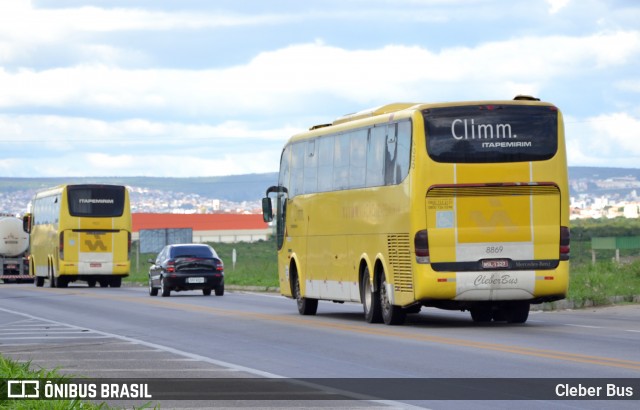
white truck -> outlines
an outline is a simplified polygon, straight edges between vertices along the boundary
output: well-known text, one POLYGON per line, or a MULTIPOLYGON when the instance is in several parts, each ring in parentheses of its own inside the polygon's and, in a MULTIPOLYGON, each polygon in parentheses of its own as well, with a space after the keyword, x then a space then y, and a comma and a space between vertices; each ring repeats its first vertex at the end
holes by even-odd
POLYGON ((8 216, 0 215, 0 278, 4 283, 11 282, 32 282, 33 278, 29 275, 27 251, 29 247, 29 234, 24 231, 22 220, 12 216, 8 216))

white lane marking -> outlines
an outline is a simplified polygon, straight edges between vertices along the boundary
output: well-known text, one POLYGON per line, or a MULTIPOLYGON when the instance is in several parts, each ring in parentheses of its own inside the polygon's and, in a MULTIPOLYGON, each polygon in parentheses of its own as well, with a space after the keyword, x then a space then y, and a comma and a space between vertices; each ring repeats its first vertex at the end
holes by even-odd
MULTIPOLYGON (((104 336, 130 342, 130 343, 158 349, 181 356, 227 368, 229 370, 245 372, 254 375, 267 378, 286 378, 288 377, 223 361, 214 359, 196 354, 165 346, 132 338, 111 333, 83 327, 34 316, 26 313, 11 310, 0 307, 0 311, 29 318, 35 320, 40 320, 49 323, 97 333, 104 336)), ((299 383, 321 389, 324 391, 329 391, 364 400, 397 408, 408 409, 422 409, 425 407, 419 407, 406 403, 390 400, 378 400, 358 395, 350 392, 342 391, 338 389, 327 389, 326 387, 314 385, 310 383, 305 383, 299 382, 299 383)), ((72 369, 74 372, 78 369, 72 369)))

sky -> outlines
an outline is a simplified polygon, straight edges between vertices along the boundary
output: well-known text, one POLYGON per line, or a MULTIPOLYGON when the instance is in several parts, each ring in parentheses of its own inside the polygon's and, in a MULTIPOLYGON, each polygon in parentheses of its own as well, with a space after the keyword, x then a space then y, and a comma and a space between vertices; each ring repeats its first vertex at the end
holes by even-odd
POLYGON ((631 0, 211 0, 0 0, 0 177, 129 176, 160 176, 191 177, 276 172, 282 147, 291 135, 349 113, 394 102, 430 102, 511 99, 518 94, 530 94, 557 105, 564 114, 569 165, 640 168, 640 2, 631 0))

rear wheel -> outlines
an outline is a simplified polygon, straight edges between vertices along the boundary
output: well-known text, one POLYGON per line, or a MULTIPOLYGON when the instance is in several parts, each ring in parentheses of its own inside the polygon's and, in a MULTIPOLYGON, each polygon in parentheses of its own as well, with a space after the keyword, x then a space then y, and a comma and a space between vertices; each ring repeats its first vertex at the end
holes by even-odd
POLYGON ((213 290, 209 288, 207 289, 202 289, 202 292, 204 296, 210 296, 212 291, 213 290))
POLYGON ((50 265, 49 274, 49 287, 54 288, 56 287, 56 280, 55 275, 51 266, 50 265))
POLYGON ((122 278, 120 276, 116 276, 111 278, 109 283, 111 287, 117 288, 121 287, 122 278))
POLYGON ((95 287, 97 282, 96 279, 90 279, 88 280, 87 281, 88 287, 92 288, 95 287))
POLYGON ((366 267, 363 273, 362 290, 361 294, 362 298, 363 308, 365 316, 365 320, 369 323, 382 323, 382 317, 379 291, 373 291, 373 290, 368 267, 366 267))
POLYGON ((61 288, 65 288, 68 287, 69 281, 69 280, 67 277, 61 276, 59 278, 58 276, 56 283, 57 283, 57 287, 61 288))
POLYGON ((221 284, 215 288, 215 295, 218 296, 223 296, 224 294, 224 284, 221 284))
POLYGON ((161 284, 160 291, 162 296, 165 297, 169 297, 170 295, 170 290, 169 288, 165 286, 164 280, 162 277, 160 280, 160 286, 161 284))
POLYGON ((528 318, 530 308, 530 304, 527 302, 514 302, 509 305, 505 312, 506 316, 507 323, 525 323, 528 318))
POLYGON ((385 273, 381 272, 379 291, 380 297, 380 301, 382 313, 382 318, 385 324, 390 325, 399 325, 403 324, 406 318, 406 313, 401 307, 397 306, 391 304, 390 299, 387 293, 387 285, 385 273))
POLYGON ((490 309, 480 308, 475 308, 470 310, 471 317, 474 322, 490 322, 492 319, 493 313, 490 309))
POLYGON ((293 284, 294 296, 296 299, 298 310, 301 315, 314 315, 317 313, 318 301, 317 299, 312 299, 306 298, 301 296, 301 293, 299 279, 297 273, 293 277, 293 284))
POLYGON ((45 279, 44 277, 40 276, 36 276, 34 280, 35 286, 38 287, 43 287, 45 279))

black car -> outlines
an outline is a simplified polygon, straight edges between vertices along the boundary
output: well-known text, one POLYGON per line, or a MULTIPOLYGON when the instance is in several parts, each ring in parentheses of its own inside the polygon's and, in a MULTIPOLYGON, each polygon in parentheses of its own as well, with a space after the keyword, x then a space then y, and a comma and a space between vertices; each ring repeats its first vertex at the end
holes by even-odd
POLYGON ((171 291, 201 290, 206 297, 214 290, 216 296, 222 296, 224 292, 224 266, 222 261, 211 246, 204 244, 177 244, 165 246, 158 255, 155 261, 151 259, 149 261, 152 265, 149 270, 149 296, 156 296, 159 290, 162 296, 169 297, 171 291))

